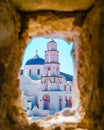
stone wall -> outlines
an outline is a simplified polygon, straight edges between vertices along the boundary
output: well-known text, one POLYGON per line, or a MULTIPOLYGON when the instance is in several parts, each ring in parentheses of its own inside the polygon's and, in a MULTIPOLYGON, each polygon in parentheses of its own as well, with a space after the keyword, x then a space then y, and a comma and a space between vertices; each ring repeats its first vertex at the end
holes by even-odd
MULTIPOLYGON (((104 128, 102 127, 101 127, 103 123, 102 118, 103 120, 103 111, 100 110, 101 106, 103 103, 101 91, 103 92, 102 87, 103 89, 103 85, 99 84, 100 82, 104 82, 103 81, 100 68, 103 64, 102 59, 103 61, 103 56, 101 53, 103 52, 99 49, 104 47, 100 44, 102 44, 102 40, 100 40, 104 37, 102 37, 100 32, 103 30, 103 20, 101 20, 103 16, 102 13, 104 9, 104 8, 103 4, 100 3, 101 1, 100 2, 95 4, 95 5, 86 16, 86 17, 83 23, 81 33, 81 38, 80 36, 81 42, 80 49, 79 53, 80 53, 79 57, 80 59, 79 64, 78 81, 81 94, 81 98, 82 104, 86 110, 86 115, 84 120, 82 121, 84 122, 83 126, 84 128, 86 124, 87 126, 87 128, 92 130, 101 130, 104 128), (101 25, 102 26, 102 30, 101 27, 101 25)), ((102 72, 103 74, 103 70, 102 68, 102 72)))
POLYGON ((8 1, 0 1, 0 24, 0 116, 1 114, 0 123, 0 129, 8 130, 11 129, 16 126, 17 128, 27 122, 22 120, 25 118, 25 113, 24 115, 23 111, 20 106, 20 98, 19 100, 20 94, 19 85, 17 77, 18 77, 18 73, 20 65, 22 52, 21 47, 21 43, 19 39, 18 34, 20 30, 20 21, 18 13, 15 10, 8 1), (22 115, 22 119, 21 117, 22 115))
MULTIPOLYGON (((74 127, 69 124, 65 125, 60 125, 62 126, 55 129, 74 129, 78 130, 78 128, 86 129, 91 130, 103 130, 104 114, 103 110, 104 106, 104 64, 103 66, 104 60, 104 48, 103 44, 104 38, 103 39, 104 29, 104 20, 103 16, 104 12, 104 6, 103 0, 98 1, 100 2, 95 2, 93 7, 89 10, 85 16, 81 25, 80 24, 81 32, 80 37, 81 43, 79 47, 79 55, 78 78, 78 85, 80 90, 81 96, 81 101, 82 105, 86 111, 86 115, 82 122, 74 127)), ((31 124, 27 121, 26 116, 21 107, 20 97, 21 93, 19 88, 18 75, 19 70, 21 62, 23 51, 26 45, 24 41, 28 33, 24 25, 26 24, 26 20, 21 20, 21 16, 25 17, 23 13, 16 11, 15 6, 11 5, 9 1, 5 0, 0 1, 0 116, 0 130, 24 130, 41 129, 35 123, 31 124)), ((76 27, 80 25, 76 23, 76 27)), ((62 21, 60 20, 60 24, 62 21)), ((57 19, 58 21, 58 14, 57 19)), ((68 21, 67 20, 66 25, 68 21)), ((26 11, 25 14, 26 16, 26 11)))

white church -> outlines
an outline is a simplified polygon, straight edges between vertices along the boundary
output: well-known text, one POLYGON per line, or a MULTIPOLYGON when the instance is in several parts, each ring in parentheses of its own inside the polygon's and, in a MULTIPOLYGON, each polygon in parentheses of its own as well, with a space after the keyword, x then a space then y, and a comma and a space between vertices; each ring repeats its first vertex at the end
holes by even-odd
POLYGON ((45 60, 38 55, 36 50, 36 55, 32 58, 27 61, 24 67, 20 72, 19 78, 20 82, 20 87, 22 91, 22 97, 21 95, 22 105, 25 111, 34 110, 32 109, 36 108, 36 110, 40 110, 40 115, 41 111, 46 112, 44 111, 49 111, 49 114, 52 114, 61 110, 64 108, 72 108, 73 103, 72 102, 73 88, 72 81, 73 77, 70 75, 60 71, 60 66, 61 64, 59 62, 59 52, 57 49, 57 43, 53 40, 52 40, 47 43, 47 48, 45 52, 45 60))

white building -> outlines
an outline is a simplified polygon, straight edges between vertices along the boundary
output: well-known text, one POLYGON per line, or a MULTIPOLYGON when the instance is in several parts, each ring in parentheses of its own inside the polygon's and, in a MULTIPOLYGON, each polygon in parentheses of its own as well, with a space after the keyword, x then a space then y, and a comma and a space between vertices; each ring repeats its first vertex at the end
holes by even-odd
MULTIPOLYGON (((51 114, 52 113, 62 110, 63 108, 70 107, 71 109, 72 105, 72 76, 69 75, 62 72, 60 72, 59 53, 57 49, 57 44, 56 42, 52 40, 47 43, 47 49, 45 52, 45 60, 39 57, 36 51, 36 56, 31 59, 28 60, 25 65, 23 71, 22 69, 21 73, 19 77, 20 81, 20 85, 21 89, 24 93, 24 97, 25 95, 27 98, 27 104, 26 108, 24 108, 25 110, 32 109, 33 109, 34 106, 42 110, 49 110, 51 114)), ((23 103, 23 100, 22 101, 23 103)))

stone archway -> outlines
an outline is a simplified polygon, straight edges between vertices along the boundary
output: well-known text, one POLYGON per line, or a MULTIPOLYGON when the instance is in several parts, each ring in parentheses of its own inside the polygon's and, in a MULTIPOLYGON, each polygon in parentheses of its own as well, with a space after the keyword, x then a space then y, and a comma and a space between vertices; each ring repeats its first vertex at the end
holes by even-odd
MULTIPOLYGON (((29 125, 26 119, 25 113, 23 111, 20 105, 20 101, 19 99, 20 95, 19 84, 17 78, 18 73, 21 61, 21 57, 25 46, 26 46, 26 42, 32 36, 28 34, 28 28, 27 23, 24 19, 24 16, 26 16, 30 19, 27 12, 23 13, 23 8, 26 6, 19 6, 19 3, 11 5, 9 1, 5 0, 6 1, 0 1, 0 7, 1 11, 0 14, 1 18, 0 23, 0 60, 0 74, 2 75, 0 78, 0 91, 1 89, 0 96, 0 110, 1 116, 0 121, 2 130, 10 129, 28 129, 26 130, 33 129, 41 129, 35 124, 29 125), (20 7, 22 12, 16 11, 13 5, 19 10, 20 7), (22 28, 20 27, 22 24, 22 28), (21 17, 21 22, 20 20, 21 17), (9 103, 8 101, 9 98, 9 103)), ((93 4, 92 8, 88 11, 83 13, 83 11, 78 14, 76 18, 76 22, 74 24, 81 27, 81 35, 79 36, 82 44, 79 45, 79 58, 80 58, 76 77, 74 77, 78 79, 78 85, 80 89, 81 95, 81 101, 86 111, 86 115, 84 120, 78 125, 75 126, 77 127, 91 129, 95 129, 99 130, 103 128, 103 124, 104 116, 103 112, 104 102, 103 98, 104 98, 104 81, 103 77, 104 75, 103 58, 104 54, 103 43, 104 39, 103 38, 103 31, 104 25, 103 27, 104 20, 103 13, 104 15, 103 4, 104 6, 103 0, 99 0, 101 1, 95 2, 91 1, 90 5, 83 3, 88 6, 85 8, 73 8, 75 9, 70 8, 70 10, 77 10, 83 9, 85 10, 93 4), (86 100, 91 101, 85 104, 86 100), (99 103, 95 100, 99 98, 99 103), (99 113, 102 112, 102 115, 99 113), (99 73, 100 70, 100 75, 99 73)), ((60 21, 60 19, 64 19, 60 15, 56 13, 56 20, 60 21)), ((63 10, 60 1, 57 5, 61 8, 57 10, 63 10)), ((58 26, 53 24, 54 27, 62 29, 62 25, 58 26)), ((64 25, 68 22, 66 18, 66 23, 63 20, 63 25, 64 25)), ((39 32, 41 33, 37 35, 46 35, 42 32, 39 32)), ((56 9, 55 4, 51 4, 55 7, 52 9, 56 9)), ((69 9, 69 5, 73 6, 70 4, 67 4, 69 9)), ((41 17, 37 17, 41 21, 41 17)), ((63 128, 71 126, 63 126, 63 128)), ((62 32, 58 30, 59 34, 62 32)), ((70 39, 68 36, 66 39, 70 39)), ((75 5, 80 5, 79 3, 75 5)), ((67 23, 67 28, 69 25, 67 23)), ((42 7, 45 9, 45 6, 42 7)), ((44 18, 42 18, 45 22, 44 18)), ((39 12, 36 13, 40 14, 39 12)), ((49 17, 46 18, 50 19, 49 17)))

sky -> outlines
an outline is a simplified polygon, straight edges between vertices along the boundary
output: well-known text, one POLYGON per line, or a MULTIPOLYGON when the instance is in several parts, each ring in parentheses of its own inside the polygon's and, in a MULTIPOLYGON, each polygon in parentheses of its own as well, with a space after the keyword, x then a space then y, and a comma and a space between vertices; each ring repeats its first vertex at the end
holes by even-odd
MULTIPOLYGON (((57 44, 57 49, 59 52, 59 59, 60 67, 60 71, 65 73, 68 74, 73 75, 74 71, 73 59, 71 55, 71 52, 73 47, 73 43, 71 41, 70 44, 63 39, 53 38, 53 39, 57 44)), ((23 69, 23 67, 27 61, 28 59, 33 58, 36 54, 36 49, 38 52, 39 57, 43 58, 44 60, 45 56, 45 51, 47 48, 47 43, 52 39, 50 38, 36 37, 32 39, 27 45, 24 51, 24 54, 22 58, 22 62, 21 69, 23 69)))

